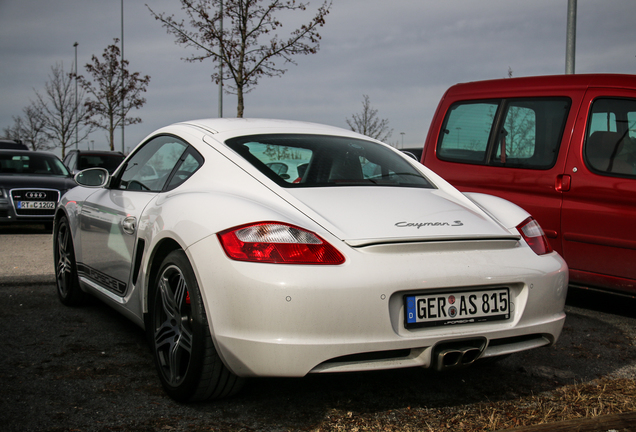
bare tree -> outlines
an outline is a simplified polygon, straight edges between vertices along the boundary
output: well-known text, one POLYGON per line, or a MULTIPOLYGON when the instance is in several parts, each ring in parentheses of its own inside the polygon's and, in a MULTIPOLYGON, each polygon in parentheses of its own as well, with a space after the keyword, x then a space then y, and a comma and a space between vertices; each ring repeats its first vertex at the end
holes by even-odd
POLYGON ((49 142, 45 129, 46 127, 46 121, 41 111, 36 104, 32 104, 24 108, 22 116, 13 117, 14 125, 4 129, 5 136, 11 139, 18 140, 24 143, 33 150, 50 150, 56 147, 49 142))
POLYGON ((36 97, 35 106, 42 116, 44 123, 44 131, 52 142, 53 147, 60 147, 64 158, 66 150, 77 137, 77 142, 84 140, 90 132, 90 128, 83 127, 83 120, 85 116, 85 110, 82 105, 84 95, 81 91, 76 98, 74 80, 74 75, 65 72, 61 63, 56 63, 51 69, 49 80, 45 85, 44 95, 36 91, 36 97))
POLYGON ((314 54, 318 51, 320 36, 317 29, 323 26, 331 5, 331 0, 325 0, 311 20, 281 39, 276 32, 283 24, 273 15, 277 12, 305 11, 308 4, 291 0, 224 0, 223 14, 220 10, 220 0, 180 0, 182 9, 188 17, 187 25, 183 20, 179 21, 172 15, 156 13, 146 5, 156 20, 161 21, 167 32, 176 37, 176 43, 202 52, 184 59, 190 62, 201 61, 210 58, 221 63, 225 67, 216 70, 212 75, 212 79, 218 84, 220 79, 233 81, 229 88, 229 92, 238 95, 237 117, 244 117, 244 95, 256 86, 260 77, 282 76, 287 71, 276 64, 276 60, 294 64, 292 57, 301 54, 314 54), (221 26, 223 17, 227 17, 230 23, 229 28, 221 26))
POLYGON ((21 137, 23 125, 23 119, 20 117, 13 117, 14 124, 10 126, 3 128, 3 133, 2 138, 17 141, 21 141, 21 137))
POLYGON ((353 114, 351 119, 347 118, 346 121, 352 131, 360 133, 367 136, 381 141, 386 142, 393 132, 393 129, 389 129, 388 125, 389 123, 388 119, 381 119, 377 116, 378 110, 371 107, 370 100, 368 95, 363 95, 363 109, 361 113, 357 114, 353 114))
POLYGON ((107 133, 110 149, 114 151, 114 131, 124 122, 124 126, 141 123, 142 119, 138 117, 131 117, 126 115, 133 109, 140 109, 147 100, 141 96, 146 91, 151 77, 147 75, 142 77, 139 72, 130 73, 127 60, 120 61, 120 50, 117 44, 120 40, 115 38, 113 44, 108 46, 103 52, 101 61, 93 54, 91 62, 84 67, 92 77, 93 83, 82 76, 78 76, 78 80, 81 87, 88 95, 85 105, 87 112, 85 123, 95 128, 104 129, 107 133))

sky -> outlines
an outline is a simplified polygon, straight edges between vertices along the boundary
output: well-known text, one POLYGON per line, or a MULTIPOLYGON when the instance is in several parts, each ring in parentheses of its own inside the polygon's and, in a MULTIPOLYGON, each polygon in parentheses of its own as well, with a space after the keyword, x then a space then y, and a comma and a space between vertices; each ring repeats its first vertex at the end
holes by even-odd
MULTIPOLYGON (((335 0, 320 32, 322 38, 318 54, 294 57, 297 65, 287 64, 283 77, 262 78, 257 87, 245 95, 245 117, 274 118, 308 121, 348 128, 346 119, 362 111, 363 96, 367 94, 379 118, 388 120, 393 133, 388 142, 399 147, 421 147, 438 103, 445 90, 454 83, 507 77, 510 69, 514 77, 565 73, 567 0, 335 0)), ((0 0, 0 132, 34 100, 36 91, 43 93, 53 66, 58 63, 69 73, 74 66, 76 41, 78 74, 86 74, 84 66, 121 35, 121 0, 0 0)), ((209 78, 216 66, 211 60, 193 64, 182 59, 196 53, 174 43, 174 38, 151 15, 146 4, 156 11, 181 16, 180 2, 176 0, 124 0, 124 53, 131 71, 151 76, 144 107, 131 113, 142 118, 142 124, 125 127, 124 151, 128 152, 154 130, 174 122, 218 116, 218 87, 209 78)), ((578 0, 575 73, 619 73, 636 74, 636 0, 578 0)), ((295 23, 309 20, 323 0, 310 0, 307 12, 284 17, 280 36, 292 31, 295 23)), ((223 116, 236 117, 236 95, 223 96, 223 116)), ((106 131, 96 131, 89 137, 93 148, 107 150, 106 131)), ((117 130, 115 142, 116 151, 122 149, 121 130, 117 130)), ((91 143, 81 142, 79 148, 87 148, 91 143)))

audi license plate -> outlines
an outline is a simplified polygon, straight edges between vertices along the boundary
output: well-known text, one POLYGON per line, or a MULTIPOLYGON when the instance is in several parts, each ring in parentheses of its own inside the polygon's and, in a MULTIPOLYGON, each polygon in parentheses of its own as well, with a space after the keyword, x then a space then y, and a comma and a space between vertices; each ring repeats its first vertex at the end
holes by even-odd
POLYGON ((508 287, 497 289, 479 290, 464 292, 423 294, 419 295, 408 295, 404 297, 405 307, 405 328, 452 325, 475 323, 498 320, 505 320, 510 318, 510 296, 508 287))
POLYGON ((55 202, 51 201, 18 201, 17 206, 18 209, 55 209, 55 202))

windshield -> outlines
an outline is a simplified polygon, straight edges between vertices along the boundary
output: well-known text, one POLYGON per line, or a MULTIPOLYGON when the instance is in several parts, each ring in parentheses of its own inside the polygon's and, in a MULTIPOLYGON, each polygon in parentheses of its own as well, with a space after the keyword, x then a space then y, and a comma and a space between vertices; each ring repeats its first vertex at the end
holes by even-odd
POLYGON ((29 154, 16 154, 8 152, 0 154, 0 174, 42 175, 52 175, 65 176, 69 175, 68 171, 60 160, 53 156, 45 154, 39 154, 36 152, 29 152, 29 154))
POLYGON ((377 143, 364 140, 344 137, 294 134, 274 134, 239 137, 228 140, 226 144, 264 174, 283 187, 377 186, 386 186, 432 188, 432 184, 401 155, 377 143))

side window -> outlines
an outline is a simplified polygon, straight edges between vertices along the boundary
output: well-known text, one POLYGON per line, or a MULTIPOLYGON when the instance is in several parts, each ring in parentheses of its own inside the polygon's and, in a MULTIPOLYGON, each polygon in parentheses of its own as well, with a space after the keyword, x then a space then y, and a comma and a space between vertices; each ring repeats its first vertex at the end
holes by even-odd
POLYGON ((183 162, 177 166, 177 170, 170 179, 166 189, 171 190, 182 184, 196 172, 203 163, 203 158, 192 148, 189 153, 183 158, 183 162))
POLYGON ((495 160, 504 163, 510 158, 515 159, 528 159, 534 155, 536 147, 536 118, 535 111, 532 109, 512 104, 508 107, 503 126, 498 136, 498 144, 494 156, 495 160))
POLYGON ((516 99, 457 103, 449 111, 438 146, 438 157, 443 160, 479 164, 535 169, 549 169, 555 164, 571 102, 565 98, 544 99, 534 98, 516 99))
POLYGON ((73 152, 66 156, 64 163, 69 169, 74 170, 75 160, 77 156, 77 153, 73 152))
POLYGON ((569 100, 560 99, 554 100, 524 99, 522 100, 511 100, 506 103, 505 116, 498 134, 492 161, 493 165, 499 165, 537 169, 550 169, 556 161, 570 104, 569 100))
POLYGON ((119 180, 119 189, 149 191, 158 192, 162 190, 170 174, 189 145, 177 138, 172 136, 160 136, 152 139, 145 144, 128 160, 119 180))
POLYGON ((588 121, 584 154, 586 164, 591 170, 601 174, 630 177, 636 175, 636 100, 624 99, 600 98, 593 102, 592 107, 588 121))
POLYGON ((485 158, 490 135, 492 130, 498 106, 501 101, 484 101, 486 102, 464 103, 457 104, 451 107, 444 124, 438 145, 437 153, 440 159, 445 160, 474 163, 485 162, 485 158))

